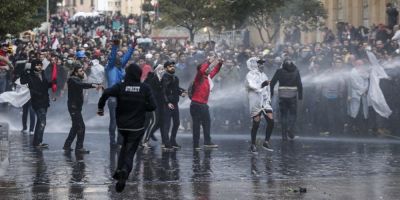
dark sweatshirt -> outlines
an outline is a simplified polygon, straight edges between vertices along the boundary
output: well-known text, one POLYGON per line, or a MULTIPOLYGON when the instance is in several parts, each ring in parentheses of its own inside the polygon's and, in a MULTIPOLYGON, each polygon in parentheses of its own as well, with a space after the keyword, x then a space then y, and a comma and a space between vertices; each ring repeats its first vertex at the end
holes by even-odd
POLYGON ((162 80, 163 99, 167 105, 168 103, 177 104, 179 101, 179 97, 184 91, 184 89, 180 88, 179 85, 179 81, 178 77, 173 74, 167 72, 163 75, 162 80))
POLYGON ((150 88, 147 84, 140 82, 141 70, 137 65, 133 66, 135 67, 129 66, 126 71, 126 76, 124 82, 118 83, 111 87, 105 90, 99 101, 98 106, 99 109, 103 110, 107 99, 111 96, 116 97, 117 101, 116 115, 117 125, 119 130, 138 131, 144 129, 145 120, 145 116, 146 112, 150 112, 156 110, 156 104, 152 92, 150 88))
POLYGON ((35 72, 34 70, 28 70, 22 75, 20 80, 21 84, 28 84, 29 89, 30 91, 32 107, 36 110, 42 108, 48 108, 50 104, 49 103, 49 96, 48 89, 51 88, 52 84, 46 79, 45 74, 43 71, 39 72, 35 72))
POLYGON ((71 76, 68 80, 68 106, 73 106, 78 109, 82 109, 83 101, 83 89, 85 89, 94 88, 91 83, 83 83, 81 79, 79 77, 75 76, 71 76))
POLYGON ((297 68, 294 64, 284 64, 281 68, 277 70, 272 79, 270 85, 271 96, 273 96, 274 91, 274 87, 278 81, 279 83, 279 88, 287 87, 289 88, 293 87, 297 87, 297 89, 298 99, 302 100, 303 92, 302 82, 301 79, 300 74, 297 68))

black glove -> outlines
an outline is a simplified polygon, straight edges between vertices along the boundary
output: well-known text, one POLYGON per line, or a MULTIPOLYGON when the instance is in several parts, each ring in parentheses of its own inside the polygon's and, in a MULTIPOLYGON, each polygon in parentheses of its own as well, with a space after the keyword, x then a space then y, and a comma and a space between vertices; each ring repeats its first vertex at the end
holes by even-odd
POLYGON ((264 89, 264 87, 269 85, 269 81, 267 80, 265 81, 261 84, 262 89, 263 87, 264 89))

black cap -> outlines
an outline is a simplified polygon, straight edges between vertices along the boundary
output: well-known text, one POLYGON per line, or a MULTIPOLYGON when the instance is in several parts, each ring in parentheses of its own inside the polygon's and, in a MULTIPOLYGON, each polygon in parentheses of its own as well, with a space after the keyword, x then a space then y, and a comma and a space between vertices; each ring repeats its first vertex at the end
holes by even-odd
POLYGON ((164 68, 166 68, 170 65, 175 65, 175 62, 171 61, 168 61, 164 63, 164 68))
POLYGON ((258 62, 257 63, 259 64, 263 64, 267 61, 260 59, 256 61, 258 62))

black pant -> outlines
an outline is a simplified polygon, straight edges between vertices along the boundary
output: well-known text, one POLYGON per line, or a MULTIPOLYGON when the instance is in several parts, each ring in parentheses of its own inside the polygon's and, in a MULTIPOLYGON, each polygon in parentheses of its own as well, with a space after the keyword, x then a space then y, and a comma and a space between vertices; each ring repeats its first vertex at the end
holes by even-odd
POLYGON ((199 147, 200 133, 200 124, 203 128, 204 136, 204 144, 209 144, 211 143, 210 130, 211 123, 210 122, 209 106, 206 104, 201 104, 193 102, 192 102, 190 106, 190 113, 192 117, 193 125, 193 146, 195 147, 199 147))
MULTIPOLYGON (((163 112, 163 108, 157 107, 157 109, 155 111, 146 113, 146 130, 144 140, 144 142, 148 142, 151 136, 153 136, 156 131, 160 128, 160 132, 164 130, 162 128, 163 122, 162 118, 163 112)), ((162 132, 161 135, 162 137, 162 132)))
POLYGON ((132 131, 120 130, 119 133, 121 134, 123 143, 120 152, 118 159, 117 171, 120 170, 124 170, 127 172, 126 177, 128 177, 133 167, 133 162, 134 156, 141 141, 144 134, 144 130, 136 131, 132 131))
POLYGON ((82 115, 81 110, 82 112, 82 108, 78 106, 74 105, 68 105, 68 110, 70 114, 72 122, 72 126, 70 130, 69 134, 64 144, 65 149, 66 148, 70 148, 73 141, 77 136, 76 149, 80 149, 83 148, 83 144, 85 135, 85 126, 82 115))
POLYGON ((180 123, 179 112, 179 108, 177 104, 174 104, 175 109, 170 109, 167 104, 164 105, 163 122, 163 131, 161 131, 162 137, 162 143, 167 146, 170 145, 176 144, 176 137, 177 133, 180 123), (173 124, 171 133, 171 137, 169 137, 169 133, 171 122, 171 118, 173 122, 173 124))
POLYGON ((26 104, 23 105, 23 109, 22 120, 23 130, 27 130, 27 126, 28 114, 29 111, 30 122, 30 126, 29 131, 32 132, 34 131, 35 125, 35 113, 32 107, 30 99, 26 104))
POLYGON ((297 97, 293 97, 295 98, 279 98, 279 102, 280 114, 282 129, 282 133, 286 134, 288 132, 293 132, 295 128, 295 123, 297 115, 297 97))
POLYGON ((43 139, 44 130, 46 125, 46 122, 47 108, 36 108, 35 111, 37 118, 34 135, 33 144, 35 146, 37 146, 42 143, 43 139))

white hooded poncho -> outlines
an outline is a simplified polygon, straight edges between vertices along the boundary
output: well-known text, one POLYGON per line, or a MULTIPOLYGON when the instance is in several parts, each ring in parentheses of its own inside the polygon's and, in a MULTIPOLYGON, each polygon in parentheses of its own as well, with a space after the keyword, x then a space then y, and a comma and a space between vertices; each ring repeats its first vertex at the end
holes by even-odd
POLYGON ((245 86, 248 93, 249 106, 250 110, 251 117, 259 115, 261 111, 265 112, 267 110, 272 110, 270 94, 270 87, 268 86, 261 88, 262 83, 268 79, 267 75, 263 72, 259 72, 257 61, 260 59, 256 57, 253 57, 246 61, 249 71, 246 76, 245 86))

